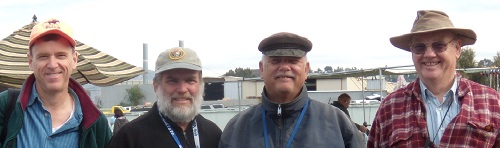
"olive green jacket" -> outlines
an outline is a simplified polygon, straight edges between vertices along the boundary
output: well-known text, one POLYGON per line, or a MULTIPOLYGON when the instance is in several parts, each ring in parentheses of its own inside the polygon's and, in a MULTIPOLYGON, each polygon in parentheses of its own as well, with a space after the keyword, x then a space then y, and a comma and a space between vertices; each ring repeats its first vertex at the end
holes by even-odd
MULTIPOLYGON (((83 113, 83 119, 80 125, 79 132, 80 132, 79 147, 84 148, 105 148, 111 138, 111 133, 106 116, 95 106, 86 92, 79 83, 72 79, 69 80, 69 88, 73 89, 76 94, 78 95, 83 113)), ((8 123, 8 129, 6 137, 6 142, 0 141, 1 148, 8 147, 16 147, 17 140, 17 136, 22 128, 24 112, 25 112, 35 79, 34 75, 32 73, 24 83, 19 96, 18 96, 8 123)), ((0 134, 4 129, 4 114, 8 100, 8 91, 0 92, 0 134)))

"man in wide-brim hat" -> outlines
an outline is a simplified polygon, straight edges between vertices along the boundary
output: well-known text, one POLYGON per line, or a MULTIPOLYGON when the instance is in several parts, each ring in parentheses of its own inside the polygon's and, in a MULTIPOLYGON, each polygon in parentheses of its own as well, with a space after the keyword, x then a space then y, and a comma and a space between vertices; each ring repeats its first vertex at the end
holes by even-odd
POLYGON ((390 94, 382 101, 372 125, 367 147, 489 147, 500 147, 500 95, 493 89, 463 78, 455 70, 457 61, 460 56, 462 46, 475 44, 476 34, 472 29, 455 28, 447 14, 441 11, 429 10, 422 10, 417 12, 417 16, 410 33, 390 38, 391 44, 401 49, 411 52, 414 65, 417 72, 418 78, 406 86, 390 94))

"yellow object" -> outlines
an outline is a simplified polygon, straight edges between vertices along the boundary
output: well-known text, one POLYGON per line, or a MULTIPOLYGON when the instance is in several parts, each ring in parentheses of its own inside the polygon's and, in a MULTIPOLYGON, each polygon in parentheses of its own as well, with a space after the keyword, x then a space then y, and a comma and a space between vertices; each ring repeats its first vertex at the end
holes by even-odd
POLYGON ((121 111, 125 114, 129 114, 131 110, 131 107, 115 106, 111 107, 113 108, 107 109, 102 109, 100 110, 104 113, 102 114, 109 115, 114 115, 114 111, 116 107, 117 108, 121 110, 123 110, 121 111))

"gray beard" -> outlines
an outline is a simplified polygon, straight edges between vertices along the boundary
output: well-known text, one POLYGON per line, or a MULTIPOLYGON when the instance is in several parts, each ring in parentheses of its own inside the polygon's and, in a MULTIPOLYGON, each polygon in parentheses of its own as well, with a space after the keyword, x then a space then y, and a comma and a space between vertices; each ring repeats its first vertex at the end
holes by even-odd
POLYGON ((201 109, 201 105, 203 100, 202 96, 204 88, 202 84, 199 93, 195 95, 197 96, 191 96, 191 100, 189 100, 193 103, 191 105, 181 106, 174 106, 171 101, 173 98, 173 96, 166 96, 162 89, 160 87, 157 91, 156 94, 158 101, 157 105, 158 105, 159 112, 163 115, 167 117, 174 122, 179 123, 188 123, 194 119, 201 109))

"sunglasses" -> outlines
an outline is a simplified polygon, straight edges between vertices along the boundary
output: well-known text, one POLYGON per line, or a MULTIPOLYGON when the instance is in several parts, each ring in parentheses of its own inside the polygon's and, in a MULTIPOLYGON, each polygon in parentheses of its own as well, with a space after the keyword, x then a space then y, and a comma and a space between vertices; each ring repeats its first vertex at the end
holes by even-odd
MULTIPOLYGON (((447 42, 443 41, 439 41, 433 42, 430 46, 433 50, 435 53, 439 53, 443 52, 447 50, 447 45, 454 40, 458 38, 453 38, 453 39, 447 42)), ((423 54, 426 52, 428 45, 423 43, 412 43, 410 46, 410 51, 415 54, 423 54)))

